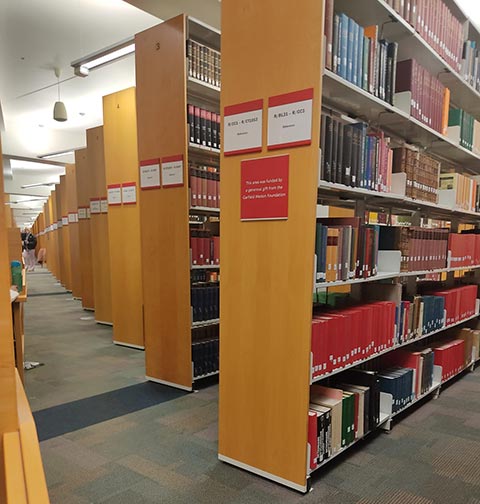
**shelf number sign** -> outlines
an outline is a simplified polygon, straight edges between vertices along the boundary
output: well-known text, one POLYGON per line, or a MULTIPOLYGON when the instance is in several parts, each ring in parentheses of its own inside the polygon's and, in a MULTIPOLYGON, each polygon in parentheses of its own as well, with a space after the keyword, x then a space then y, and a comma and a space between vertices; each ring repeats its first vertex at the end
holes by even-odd
POLYGON ((268 150, 278 149, 306 145, 311 145, 312 129, 313 88, 309 88, 291 93, 270 97, 268 105, 268 150))

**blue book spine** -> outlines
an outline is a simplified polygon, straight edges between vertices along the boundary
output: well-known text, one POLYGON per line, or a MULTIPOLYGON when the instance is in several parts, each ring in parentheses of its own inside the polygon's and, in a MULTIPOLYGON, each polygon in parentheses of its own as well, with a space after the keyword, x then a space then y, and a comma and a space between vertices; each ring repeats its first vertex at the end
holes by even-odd
POLYGON ((346 77, 349 82, 353 82, 353 69, 354 47, 355 23, 352 18, 348 18, 347 39, 347 59, 346 63, 347 67, 347 75, 346 77))
POLYGON ((340 31, 341 35, 340 48, 340 67, 339 74, 342 78, 347 79, 347 62, 348 40, 348 31, 349 19, 345 14, 341 14, 340 18, 341 26, 340 31))
POLYGON ((362 88, 365 86, 363 81, 364 75, 363 68, 364 62, 363 64, 364 52, 364 28, 358 25, 358 34, 357 43, 358 47, 357 66, 357 71, 358 75, 357 80, 357 85, 362 88))
POLYGON ((358 50, 359 46, 358 43, 359 29, 359 25, 353 21, 353 33, 352 56, 352 78, 351 80, 354 85, 358 85, 358 50))

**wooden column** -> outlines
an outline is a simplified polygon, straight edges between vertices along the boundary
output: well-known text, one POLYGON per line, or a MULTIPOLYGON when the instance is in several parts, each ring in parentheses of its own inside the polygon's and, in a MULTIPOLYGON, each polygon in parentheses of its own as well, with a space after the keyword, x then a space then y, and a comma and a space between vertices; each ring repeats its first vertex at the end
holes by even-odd
POLYGON ((181 15, 136 35, 136 83, 138 142, 138 156, 141 161, 182 154, 184 161, 184 186, 140 191, 140 208, 144 306, 144 322, 147 378, 188 389, 192 388, 189 228, 188 220, 189 204, 187 174, 188 144, 187 140, 186 93, 186 17, 181 15))
POLYGON ((82 297, 81 288, 81 261, 79 235, 78 208, 76 182, 76 166, 72 164, 66 166, 66 206, 69 224, 67 229, 69 238, 70 251, 71 283, 71 288, 73 297, 78 299, 82 297))
MULTIPOLYGON (((108 218, 107 213, 95 213, 91 212, 92 267, 95 305, 95 320, 99 323, 111 325, 113 320, 112 315, 111 283, 108 218)), ((106 189, 103 126, 87 130, 87 160, 88 172, 93 182, 93 191, 90 196, 90 200, 99 201, 107 196, 106 189)), ((118 237, 120 244, 123 236, 118 237)), ((91 210, 95 207, 91 205, 91 210)))
POLYGON ((313 267, 321 98, 321 73, 323 30, 323 1, 305 0, 291 13, 291 3, 285 0, 222 0, 222 107, 263 99, 263 148, 261 153, 221 157, 221 273, 219 454, 221 459, 301 490, 307 490, 307 424, 309 400, 309 379, 313 267), (240 169, 242 159, 289 154, 288 220, 241 222, 240 217, 240 169), (311 145, 267 152, 267 110, 269 97, 308 88, 314 89, 312 140, 311 145))
MULTIPOLYGON (((143 322, 142 261, 141 252, 140 211, 138 202, 133 204, 123 202, 123 205, 109 205, 108 219, 112 296, 113 337, 114 343, 144 349, 143 322)), ((106 182, 107 186, 116 185, 135 184, 138 199, 139 172, 138 168, 137 131, 135 97, 135 87, 103 97, 104 123, 104 143, 106 182)))
POLYGON ((60 186, 57 195, 59 198, 61 216, 59 216, 59 226, 61 220, 62 224, 59 228, 59 234, 61 243, 60 252, 60 256, 62 276, 62 283, 68 291, 72 291, 72 276, 71 253, 69 228, 67 194, 67 176, 63 174, 60 178, 60 186))
POLYGON ((79 265, 81 280, 81 293, 82 305, 85 310, 94 310, 95 305, 94 300, 93 274, 92 257, 91 231, 90 208, 89 203, 92 181, 88 164, 87 149, 75 150, 75 170, 77 191, 79 240, 79 246, 81 253, 81 260, 79 265))

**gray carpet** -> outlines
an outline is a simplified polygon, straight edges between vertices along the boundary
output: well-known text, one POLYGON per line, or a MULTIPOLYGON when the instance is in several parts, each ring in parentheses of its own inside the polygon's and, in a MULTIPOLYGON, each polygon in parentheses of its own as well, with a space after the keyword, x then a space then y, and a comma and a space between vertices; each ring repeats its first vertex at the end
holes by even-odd
MULTIPOLYGON (((217 412, 218 386, 213 386, 158 404, 146 407, 74 430, 70 424, 65 426, 64 433, 42 442, 41 447, 52 504, 155 504, 230 503, 234 504, 273 503, 378 504, 480 504, 480 371, 474 371, 453 382, 435 401, 431 400, 402 417, 394 426, 390 435, 378 434, 359 444, 313 477, 313 492, 305 496, 217 461, 217 412)), ((33 297, 26 305, 26 355, 29 360, 41 360, 45 365, 27 373, 27 392, 34 410, 43 410, 74 401, 87 400, 82 403, 88 408, 89 398, 143 383, 143 353, 111 345, 111 329, 80 318, 85 314, 78 302, 61 295, 33 297)), ((29 279, 31 286, 41 292, 46 276, 33 274, 29 279)))

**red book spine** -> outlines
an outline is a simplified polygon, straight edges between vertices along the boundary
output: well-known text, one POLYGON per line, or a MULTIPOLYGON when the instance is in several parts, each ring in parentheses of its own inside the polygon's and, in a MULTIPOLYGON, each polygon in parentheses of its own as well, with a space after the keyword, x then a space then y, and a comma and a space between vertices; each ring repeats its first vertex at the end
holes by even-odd
POLYGON ((210 264, 210 239, 207 237, 203 237, 202 240, 202 244, 204 259, 204 264, 210 264))
POLYGON ((220 263, 220 238, 219 236, 215 236, 213 237, 214 249, 214 263, 217 265, 221 264, 220 263))
POLYGON ((198 250, 198 238, 192 234, 190 239, 191 247, 191 252, 192 264, 197 266, 199 257, 198 250))
POLYGON ((326 40, 326 54, 325 67, 330 70, 332 69, 332 65, 333 55, 332 51, 333 45, 333 29, 334 7, 334 0, 326 0, 325 7, 325 21, 324 32, 326 40))

